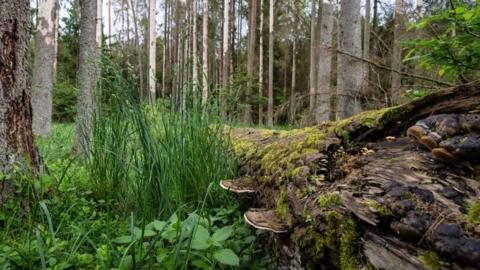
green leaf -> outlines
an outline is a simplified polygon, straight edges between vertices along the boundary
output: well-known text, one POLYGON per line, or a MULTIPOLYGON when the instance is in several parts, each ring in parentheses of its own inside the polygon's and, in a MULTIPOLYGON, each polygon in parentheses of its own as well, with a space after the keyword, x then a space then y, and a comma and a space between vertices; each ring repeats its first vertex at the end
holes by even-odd
POLYGON ((230 249, 222 249, 214 252, 213 256, 215 260, 217 260, 219 263, 231 266, 239 266, 239 259, 237 255, 230 249))
POLYGON ((132 240, 132 239, 131 235, 126 235, 128 236, 122 236, 117 238, 113 240, 115 243, 122 244, 127 244, 131 242, 132 240))
POLYGON ((199 259, 192 261, 192 266, 195 266, 201 269, 205 270, 209 270, 214 269, 211 266, 204 261, 199 259))
POLYGON ((191 244, 191 248, 197 250, 204 250, 209 248, 209 245, 208 240, 210 239, 210 235, 207 229, 201 225, 198 225, 198 226, 193 237, 191 244))
POLYGON ((154 220, 145 227, 145 229, 151 230, 162 231, 165 227, 167 223, 164 221, 162 221, 154 220))
POLYGON ((232 226, 227 226, 218 230, 212 235, 212 239, 215 241, 220 242, 227 240, 232 234, 233 233, 233 229, 232 226))

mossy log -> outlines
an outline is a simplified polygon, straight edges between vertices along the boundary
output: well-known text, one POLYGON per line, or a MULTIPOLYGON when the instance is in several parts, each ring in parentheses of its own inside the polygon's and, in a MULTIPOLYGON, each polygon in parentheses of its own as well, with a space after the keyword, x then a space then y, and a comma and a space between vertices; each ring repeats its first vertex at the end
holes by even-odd
POLYGON ((282 235, 270 234, 272 247, 278 254, 282 265, 291 269, 359 269, 363 267, 378 269, 480 269, 480 225, 468 217, 468 205, 477 204, 480 197, 479 173, 474 164, 465 163, 449 164, 434 161, 430 152, 416 144, 413 140, 404 136, 405 130, 418 120, 433 114, 448 113, 478 113, 480 109, 480 83, 476 82, 435 93, 424 98, 401 106, 362 113, 345 120, 289 131, 277 131, 245 128, 231 130, 235 151, 239 159, 239 176, 248 176, 255 180, 259 190, 254 200, 249 201, 249 206, 275 209, 278 216, 291 225, 291 233, 282 235))

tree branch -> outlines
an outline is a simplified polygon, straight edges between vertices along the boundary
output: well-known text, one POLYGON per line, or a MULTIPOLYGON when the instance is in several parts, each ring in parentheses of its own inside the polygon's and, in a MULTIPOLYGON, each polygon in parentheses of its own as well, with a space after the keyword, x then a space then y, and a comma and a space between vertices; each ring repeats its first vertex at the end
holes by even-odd
POLYGON ((381 69, 387 70, 405 76, 409 77, 423 80, 436 83, 441 85, 450 86, 455 86, 454 84, 447 82, 420 75, 418 75, 401 71, 392 68, 384 65, 362 57, 356 56, 347 52, 346 52, 339 50, 334 50, 338 53, 354 58, 354 59, 362 61, 381 69))

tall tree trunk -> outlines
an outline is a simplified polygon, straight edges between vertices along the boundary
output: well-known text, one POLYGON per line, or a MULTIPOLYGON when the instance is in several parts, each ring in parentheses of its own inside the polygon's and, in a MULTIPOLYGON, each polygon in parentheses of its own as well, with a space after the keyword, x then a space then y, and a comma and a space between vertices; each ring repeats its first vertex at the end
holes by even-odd
POLYGON ((162 75, 162 98, 166 98, 167 75, 169 72, 167 69, 167 54, 169 45, 168 26, 169 11, 168 8, 168 0, 164 0, 164 32, 163 43, 162 75))
POLYGON ((112 41, 112 18, 111 14, 112 4, 112 0, 107 0, 107 13, 108 31, 108 39, 109 41, 108 43, 111 47, 112 41))
MULTIPOLYGON (((235 68, 234 63, 236 59, 235 58, 235 8, 235 4, 236 0, 230 0, 229 17, 230 22, 229 23, 229 29, 230 33, 229 38, 230 38, 229 59, 229 76, 230 81, 233 81, 234 69, 235 68)), ((230 92, 233 90, 230 86, 230 92)))
MULTIPOLYGON (((346 118, 362 110, 361 101, 363 74, 363 63, 360 61, 344 54, 338 53, 337 96, 337 118, 342 119, 346 118)), ((360 13, 360 1, 341 0, 341 4, 339 20, 339 50, 361 58, 362 54, 361 24, 360 13)))
POLYGON ((30 28, 30 2, 26 0, 11 1, 9 0, 0 0, 0 172, 3 174, 8 174, 12 172, 14 164, 20 162, 29 162, 33 171, 38 172, 40 164, 40 159, 34 143, 34 137, 32 127, 32 111, 30 93, 29 60, 29 53, 28 49, 30 28))
MULTIPOLYGON (((310 22, 310 49, 309 72, 309 109, 310 115, 314 115, 315 102, 317 89, 316 78, 316 70, 317 62, 318 58, 316 57, 318 49, 317 50, 316 25, 317 9, 316 4, 317 0, 312 0, 312 6, 310 22)), ((321 5, 321 3, 318 4, 321 5)))
POLYGON ((149 27, 148 25, 149 32, 148 36, 149 44, 149 51, 148 55, 149 63, 149 100, 150 104, 154 104, 156 96, 156 0, 149 0, 149 27))
MULTIPOLYGON (((371 28, 370 24, 371 14, 371 0, 364 0, 366 1, 365 8, 364 29, 363 51, 363 58, 366 59, 370 59, 370 34, 371 28)), ((365 94, 368 90, 369 82, 370 66, 366 61, 364 64, 363 72, 364 70, 363 86, 362 88, 365 94)))
POLYGON ((77 99, 76 133, 76 151, 84 151, 92 136, 92 125, 94 105, 94 93, 97 85, 98 73, 98 49, 98 25, 97 21, 98 17, 98 6, 96 0, 80 0, 81 15, 80 24, 79 51, 79 66, 77 78, 79 92, 77 99))
POLYGON ((197 99, 197 90, 199 85, 198 76, 198 70, 197 41, 197 1, 193 0, 193 11, 192 9, 193 17, 192 15, 193 19, 192 44, 193 66, 192 74, 193 84, 193 96, 195 102, 197 99))
POLYGON ((290 104, 290 123, 293 124, 295 119, 296 109, 296 62, 297 46, 297 42, 296 37, 293 38, 292 51, 292 58, 291 83, 290 104))
MULTIPOLYGON (((403 40, 403 30, 405 21, 404 16, 404 0, 395 0, 394 23, 394 37, 393 41, 392 62, 392 69, 397 71, 402 69, 402 47, 401 43, 403 40)), ((395 104, 399 103, 402 95, 401 90, 401 83, 402 77, 399 73, 395 72, 391 72, 391 88, 392 102, 395 104)))
POLYGON ((226 109, 226 97, 228 92, 229 82, 229 77, 230 79, 229 72, 229 47, 230 41, 229 36, 230 30, 229 25, 230 21, 229 16, 230 0, 224 0, 224 8, 223 31, 223 43, 222 64, 222 84, 220 94, 220 109, 222 118, 225 119, 227 118, 226 109))
POLYGON ((130 0, 131 8, 133 17, 134 29, 135 43, 137 58, 137 62, 139 73, 140 84, 139 95, 141 101, 143 101, 144 97, 145 89, 144 76, 143 53, 142 49, 140 45, 140 39, 139 35, 138 26, 137 9, 134 0, 130 0))
POLYGON ((332 94, 331 83, 332 61, 332 47, 334 20, 333 5, 329 3, 323 3, 321 18, 321 29, 319 53, 319 59, 322 59, 317 64, 317 87, 315 111, 315 121, 317 124, 328 121, 330 120, 331 110, 331 100, 332 94))
POLYGON ((253 83, 253 75, 255 63, 255 53, 256 33, 257 27, 256 23, 257 15, 257 0, 250 0, 249 3, 250 12, 249 13, 249 23, 247 61, 247 86, 245 96, 245 104, 246 104, 244 112, 244 123, 248 124, 252 124, 252 113, 251 98, 253 83))
MULTIPOLYGON (((260 100, 262 100, 263 96, 263 77, 264 73, 263 58, 263 37, 264 15, 264 11, 263 7, 264 3, 264 0, 260 0, 260 21, 259 42, 259 72, 258 76, 259 80, 258 87, 258 95, 260 100)), ((258 123, 259 125, 263 125, 263 106, 262 102, 259 102, 258 115, 258 123)))
POLYGON ((273 110, 274 102, 273 79, 273 75, 274 53, 274 23, 275 9, 274 11, 275 0, 270 0, 269 7, 269 42, 268 49, 269 53, 268 74, 268 96, 267 119, 267 126, 272 127, 273 125, 273 110))
POLYGON ((32 98, 33 120, 33 131, 36 136, 48 137, 51 131, 52 111, 52 95, 55 75, 56 53, 56 31, 58 8, 56 0, 39 0, 38 4, 37 27, 37 32, 35 38, 35 54, 32 83, 32 98))
POLYGON ((202 67, 202 74, 203 72, 202 79, 203 77, 202 84, 202 105, 205 106, 208 102, 209 88, 209 84, 208 53, 208 15, 209 11, 208 0, 203 0, 203 7, 202 30, 202 62, 203 60, 202 67))

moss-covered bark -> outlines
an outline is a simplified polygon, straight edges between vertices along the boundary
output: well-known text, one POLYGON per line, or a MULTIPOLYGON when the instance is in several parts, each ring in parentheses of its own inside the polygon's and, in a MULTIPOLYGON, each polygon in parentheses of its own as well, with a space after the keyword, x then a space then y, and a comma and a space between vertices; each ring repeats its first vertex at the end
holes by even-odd
POLYGON ((388 267, 389 263, 402 262, 403 269, 427 269, 421 258, 426 251, 437 253, 452 267, 474 266, 480 259, 479 224, 468 227, 466 205, 480 196, 480 184, 474 179, 477 172, 470 166, 454 166, 433 162, 430 153, 403 136, 404 130, 416 121, 433 113, 462 113, 480 110, 480 89, 476 83, 446 90, 402 106, 375 111, 364 112, 348 119, 306 128, 287 131, 277 131, 257 129, 232 129, 234 149, 240 161, 239 175, 252 177, 257 183, 259 191, 255 204, 276 210, 277 215, 292 226, 292 233, 282 236, 277 236, 276 249, 290 266, 314 269, 356 269, 367 264, 377 268, 388 267), (382 243, 390 243, 387 248, 382 243))

